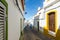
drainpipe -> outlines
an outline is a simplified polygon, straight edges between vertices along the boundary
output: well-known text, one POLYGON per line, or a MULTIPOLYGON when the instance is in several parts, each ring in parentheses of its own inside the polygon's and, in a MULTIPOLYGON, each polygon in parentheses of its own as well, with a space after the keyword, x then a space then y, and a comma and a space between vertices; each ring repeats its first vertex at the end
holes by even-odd
POLYGON ((20 8, 17 0, 15 0, 16 2, 16 4, 19 10, 20 11, 22 16, 23 16, 22 12, 20 8))

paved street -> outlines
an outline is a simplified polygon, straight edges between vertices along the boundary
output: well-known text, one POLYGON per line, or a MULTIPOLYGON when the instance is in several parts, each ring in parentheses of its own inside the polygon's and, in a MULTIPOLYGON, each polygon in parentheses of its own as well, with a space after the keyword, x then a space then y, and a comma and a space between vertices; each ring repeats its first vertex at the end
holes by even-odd
POLYGON ((27 27, 27 28, 24 29, 24 34, 25 34, 24 36, 24 40, 42 40, 34 34, 31 30, 31 29, 27 27))
POLYGON ((25 27, 24 32, 23 36, 24 34, 23 40, 52 40, 50 39, 42 34, 43 33, 40 33, 34 30, 29 28, 30 27, 25 27))

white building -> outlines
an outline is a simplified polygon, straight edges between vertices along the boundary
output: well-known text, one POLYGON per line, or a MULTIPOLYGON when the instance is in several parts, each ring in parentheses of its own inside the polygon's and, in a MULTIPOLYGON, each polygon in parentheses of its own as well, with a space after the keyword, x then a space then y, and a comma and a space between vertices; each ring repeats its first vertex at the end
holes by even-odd
POLYGON ((42 24, 46 25, 44 27, 44 34, 50 37, 50 38, 55 38, 55 40, 60 40, 60 38, 58 37, 60 37, 59 31, 60 33, 59 29, 60 23, 59 19, 60 21, 59 15, 60 17, 60 10, 59 12, 60 8, 60 0, 45 0, 43 7, 44 9, 45 17, 44 22, 46 22, 42 24), (52 37, 52 36, 53 36, 54 37, 52 37), (58 35, 59 35, 59 36, 58 36, 58 35))
POLYGON ((29 25, 35 26, 34 25, 34 15, 31 19, 30 17, 30 20, 28 20, 29 25))
POLYGON ((24 23, 24 29, 28 24, 28 20, 25 20, 24 23))
POLYGON ((60 0, 45 0, 43 4, 43 8, 39 8, 37 13, 35 17, 34 16, 35 20, 34 21, 35 27, 38 31, 38 29, 41 31, 43 31, 41 32, 50 38, 56 40, 60 40, 59 36, 60 38, 60 17, 59 19, 60 15, 60 0), (40 10, 39 11, 39 9, 40 9, 40 10), (38 20, 37 21, 37 19, 38 19, 38 20), (37 23, 38 22, 40 23, 37 23))
POLYGON ((0 0, 0 15, 2 16, 0 17, 0 21, 3 20, 4 22, 3 24, 1 24, 1 22, 0 22, 0 29, 1 31, 0 31, 1 34, 0 34, 1 36, 0 36, 0 40, 3 40, 4 39, 4 40, 19 40, 21 35, 21 32, 23 30, 23 26, 24 26, 24 0, 0 0), (4 30, 2 30, 1 26, 2 27, 2 25, 3 25, 3 28, 4 30), (6 14, 4 15, 4 13, 6 14), (3 33, 2 31, 4 31, 3 33), (3 12, 1 13, 1 12, 3 12), (2 14, 3 13, 3 14, 2 14), (4 17, 4 18, 3 18, 4 17), (4 25, 3 24, 4 24, 4 25), (4 35, 3 35, 4 34, 4 35), (4 37, 3 37, 4 36, 4 37))
POLYGON ((42 30, 43 28, 42 28, 43 26, 42 22, 43 22, 42 20, 46 17, 44 16, 44 9, 43 8, 38 7, 38 11, 37 14, 34 16, 34 26, 36 30, 41 30, 41 31, 44 31, 42 30), (41 28, 42 28, 42 29, 41 28))

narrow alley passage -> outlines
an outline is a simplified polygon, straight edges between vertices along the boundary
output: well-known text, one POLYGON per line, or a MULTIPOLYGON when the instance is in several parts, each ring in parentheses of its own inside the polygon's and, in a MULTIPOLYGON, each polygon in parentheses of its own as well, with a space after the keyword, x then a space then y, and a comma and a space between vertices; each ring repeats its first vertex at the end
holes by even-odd
POLYGON ((24 30, 23 38, 20 40, 54 40, 52 39, 51 39, 47 37, 41 33, 35 30, 30 28, 31 27, 25 27, 24 30))
POLYGON ((42 40, 34 34, 31 30, 31 29, 27 27, 27 28, 24 29, 24 34, 25 34, 24 36, 24 40, 42 40))

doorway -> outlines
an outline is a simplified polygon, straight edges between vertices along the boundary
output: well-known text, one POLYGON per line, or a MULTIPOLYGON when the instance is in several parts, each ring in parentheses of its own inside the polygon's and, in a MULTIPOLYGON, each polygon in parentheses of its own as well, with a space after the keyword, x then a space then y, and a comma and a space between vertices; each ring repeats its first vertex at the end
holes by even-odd
POLYGON ((39 32, 39 21, 37 21, 38 30, 39 32))
POLYGON ((52 12, 48 14, 48 22, 49 30, 55 32, 55 12, 52 12))
POLYGON ((20 31, 22 31, 22 18, 20 18, 20 31))

